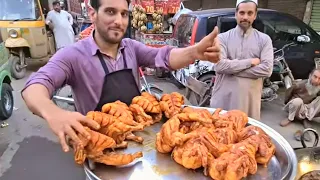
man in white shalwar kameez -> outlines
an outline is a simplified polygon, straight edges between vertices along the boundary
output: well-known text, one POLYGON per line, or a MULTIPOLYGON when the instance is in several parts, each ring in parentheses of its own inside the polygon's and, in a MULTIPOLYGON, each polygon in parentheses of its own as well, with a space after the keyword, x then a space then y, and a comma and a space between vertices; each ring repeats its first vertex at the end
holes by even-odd
POLYGON ((226 110, 238 109, 248 114, 248 116, 258 120, 260 120, 261 95, 263 84, 263 78, 271 76, 273 68, 273 62, 274 58, 272 41, 269 36, 251 27, 257 15, 257 0, 237 0, 236 13, 237 27, 226 32, 219 34, 219 38, 221 46, 221 60, 215 65, 216 79, 212 94, 210 106, 214 108, 222 108, 226 110))
POLYGON ((58 50, 66 46, 74 43, 75 41, 75 37, 74 32, 72 26, 73 22, 73 18, 72 15, 67 12, 63 10, 61 10, 60 2, 59 1, 55 1, 51 4, 53 5, 53 10, 50 11, 47 16, 46 21, 50 28, 53 29, 54 37, 55 35, 56 49, 58 50))

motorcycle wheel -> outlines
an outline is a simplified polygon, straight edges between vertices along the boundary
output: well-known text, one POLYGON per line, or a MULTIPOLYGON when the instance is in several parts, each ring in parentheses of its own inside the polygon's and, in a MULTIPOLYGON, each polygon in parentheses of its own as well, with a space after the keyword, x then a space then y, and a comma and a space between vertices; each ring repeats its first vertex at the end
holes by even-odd
MULTIPOLYGON (((211 89, 208 93, 210 94, 206 94, 204 98, 203 96, 201 99, 200 95, 197 94, 188 88, 186 88, 186 96, 187 96, 189 101, 192 105, 197 106, 201 105, 203 107, 209 107, 210 105, 211 93, 211 89)), ((208 74, 201 76, 198 80, 203 82, 207 84, 209 86, 212 80, 212 78, 216 75, 214 74, 208 74)))
POLYGON ((11 86, 7 83, 3 83, 2 86, 1 98, 0 103, 0 121, 5 120, 6 120, 11 117, 12 113, 13 113, 14 101, 12 90, 11 86))

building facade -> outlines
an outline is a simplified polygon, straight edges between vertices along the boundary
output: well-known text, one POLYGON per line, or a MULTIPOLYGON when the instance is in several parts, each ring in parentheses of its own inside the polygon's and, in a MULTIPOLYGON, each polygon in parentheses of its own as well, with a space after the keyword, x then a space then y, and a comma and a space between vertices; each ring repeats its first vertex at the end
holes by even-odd
POLYGON ((312 1, 311 2, 311 6, 310 10, 311 10, 309 21, 309 25, 314 29, 319 32, 320 32, 320 0, 314 0, 312 1))

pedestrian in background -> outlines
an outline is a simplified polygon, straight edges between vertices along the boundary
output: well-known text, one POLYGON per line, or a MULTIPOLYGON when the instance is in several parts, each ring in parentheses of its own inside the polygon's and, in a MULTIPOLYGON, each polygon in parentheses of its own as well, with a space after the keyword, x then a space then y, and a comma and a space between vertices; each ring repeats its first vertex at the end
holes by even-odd
POLYGON ((56 49, 58 50, 75 42, 75 35, 72 26, 73 22, 73 18, 72 15, 65 11, 61 9, 61 6, 59 1, 55 1, 51 4, 53 5, 53 10, 50 11, 47 16, 46 21, 46 22, 53 31, 55 38, 56 45, 56 49))
POLYGON ((269 36, 253 28, 252 25, 256 18, 257 14, 257 8, 258 4, 257 0, 237 0, 236 13, 237 26, 234 28, 224 33, 219 34, 221 49, 221 60, 215 65, 216 79, 212 94, 210 106, 214 108, 222 108, 226 110, 238 109, 248 114, 248 116, 257 120, 260 120, 261 95, 263 84, 263 78, 271 76, 273 68, 273 60, 274 58, 272 40, 269 36))
MULTIPOLYGON (((291 88, 286 91, 285 102, 284 110, 288 113, 288 118, 281 121, 280 126, 285 127, 295 120, 299 120, 302 121, 304 128, 310 128, 313 126, 309 123, 313 120, 320 117, 320 67, 312 71, 308 79, 295 83, 291 88)), ((302 132, 301 129, 295 133, 295 139, 300 140, 302 132)), ((305 137, 305 141, 310 141, 311 137, 308 132, 305 137)))

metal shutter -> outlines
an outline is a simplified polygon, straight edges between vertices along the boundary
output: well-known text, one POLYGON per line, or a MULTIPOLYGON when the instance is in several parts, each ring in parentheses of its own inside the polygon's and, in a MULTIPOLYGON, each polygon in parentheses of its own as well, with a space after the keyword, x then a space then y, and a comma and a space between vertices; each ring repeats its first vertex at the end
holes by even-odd
POLYGON ((312 28, 318 32, 320 32, 320 0, 313 0, 313 4, 311 16, 310 25, 312 28))

